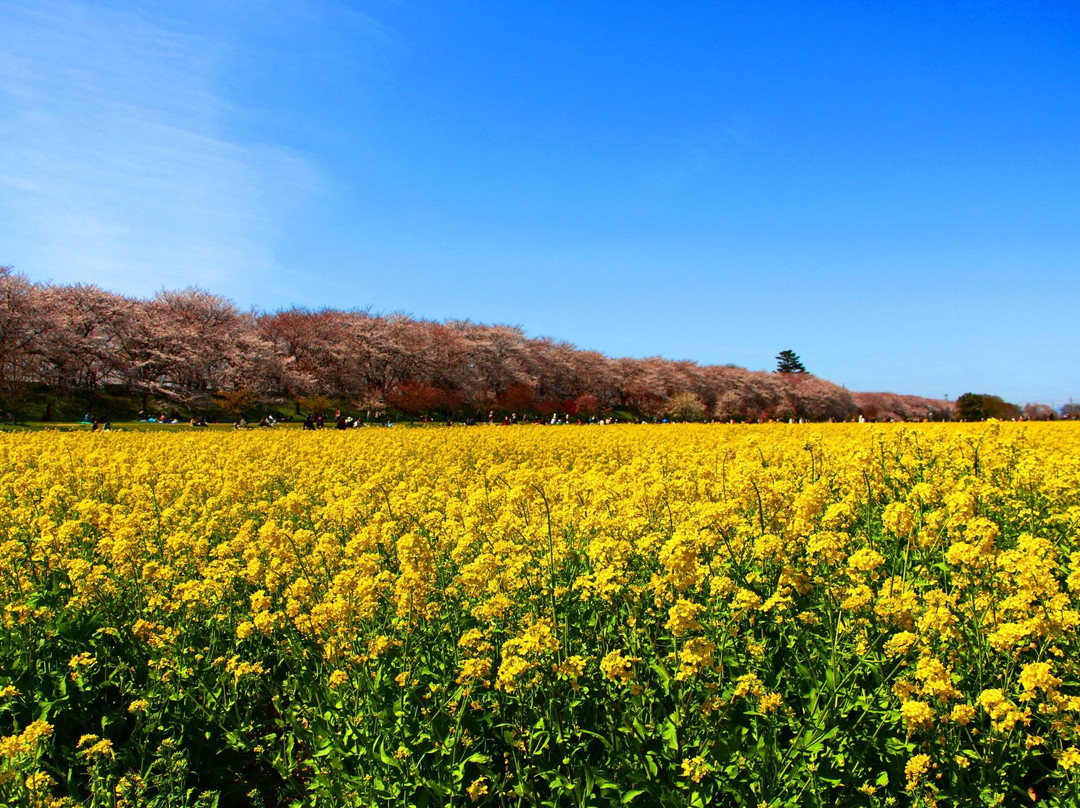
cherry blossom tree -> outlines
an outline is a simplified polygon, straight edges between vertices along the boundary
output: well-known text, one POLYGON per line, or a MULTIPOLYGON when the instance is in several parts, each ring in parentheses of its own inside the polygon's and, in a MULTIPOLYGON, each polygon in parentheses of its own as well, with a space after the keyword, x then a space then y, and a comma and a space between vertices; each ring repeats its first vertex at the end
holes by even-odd
POLYGON ((860 415, 869 421, 916 421, 929 420, 940 421, 949 420, 953 413, 953 404, 943 399, 931 399, 917 396, 875 392, 858 392, 851 395, 860 415))
POLYGON ((949 402, 882 394, 856 394, 806 373, 768 373, 653 357, 613 359, 548 337, 530 338, 517 326, 459 321, 437 322, 399 314, 379 315, 363 310, 288 308, 271 313, 243 312, 230 301, 199 288, 160 292, 149 299, 128 298, 89 285, 57 286, 35 284, 8 268, 0 268, 0 393, 9 410, 29 384, 41 384, 60 393, 116 383, 141 396, 144 410, 152 396, 194 407, 222 394, 253 395, 299 402, 316 397, 353 402, 366 411, 384 411, 388 405, 408 413, 504 410, 508 412, 589 416, 616 407, 648 417, 691 412, 727 420, 806 419, 847 419, 858 413, 905 420, 949 416, 949 402))
POLYGON ((27 385, 39 380, 40 354, 45 336, 56 326, 55 312, 48 307, 41 287, 31 282, 7 265, 0 268, 0 405, 10 414, 16 413, 22 404, 27 385))
POLYGON ((706 406, 696 394, 684 391, 676 394, 669 401, 667 414, 675 420, 680 421, 700 421, 706 413, 706 406))
POLYGON ((122 366, 118 342, 127 301, 120 296, 91 285, 43 287, 42 294, 45 308, 49 310, 53 326, 43 336, 40 353, 41 365, 41 381, 61 393, 74 389, 94 389, 103 384, 121 381, 122 366))

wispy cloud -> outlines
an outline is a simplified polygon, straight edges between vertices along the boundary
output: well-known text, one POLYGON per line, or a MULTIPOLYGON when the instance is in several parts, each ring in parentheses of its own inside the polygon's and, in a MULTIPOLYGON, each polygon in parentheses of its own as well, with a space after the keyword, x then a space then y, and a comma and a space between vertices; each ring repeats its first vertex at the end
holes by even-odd
POLYGON ((242 298, 247 278, 274 267, 273 235, 287 224, 291 209, 319 186, 319 176, 304 156, 277 145, 238 138, 244 112, 234 107, 222 88, 234 43, 214 29, 149 12, 156 4, 112 6, 68 0, 6 0, 0 7, 0 264, 11 263, 32 277, 60 282, 93 282, 130 293, 147 294, 160 287, 198 284, 242 298))

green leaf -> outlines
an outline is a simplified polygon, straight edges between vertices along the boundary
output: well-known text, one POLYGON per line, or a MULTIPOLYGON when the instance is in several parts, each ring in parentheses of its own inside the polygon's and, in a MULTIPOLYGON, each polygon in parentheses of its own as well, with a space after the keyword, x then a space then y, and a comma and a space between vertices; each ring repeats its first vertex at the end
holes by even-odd
POLYGON ((679 747, 678 736, 678 727, 670 720, 664 720, 661 731, 661 736, 668 750, 672 752, 677 752, 679 747))
POLYGON ((380 742, 378 748, 379 757, 381 762, 387 765, 396 767, 396 761, 387 753, 385 744, 380 742))

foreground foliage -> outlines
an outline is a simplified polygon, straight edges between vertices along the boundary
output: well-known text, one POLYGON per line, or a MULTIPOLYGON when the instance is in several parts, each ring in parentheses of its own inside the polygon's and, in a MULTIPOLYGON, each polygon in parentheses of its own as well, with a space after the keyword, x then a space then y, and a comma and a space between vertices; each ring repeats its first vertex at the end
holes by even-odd
POLYGON ((849 425, 441 429, 336 433, 45 434, 0 436, 0 597, 6 629, 0 640, 0 803, 15 805, 738 805, 1075 805, 1079 802, 1077 597, 1080 592, 1080 433, 1072 424, 891 427, 849 425))

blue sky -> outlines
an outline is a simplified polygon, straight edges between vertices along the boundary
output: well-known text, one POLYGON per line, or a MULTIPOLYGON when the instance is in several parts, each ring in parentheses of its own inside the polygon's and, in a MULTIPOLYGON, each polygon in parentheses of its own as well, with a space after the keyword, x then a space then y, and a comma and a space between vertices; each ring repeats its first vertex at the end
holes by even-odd
POLYGON ((512 324, 615 356, 649 356, 772 369, 779 349, 794 348, 813 372, 855 390, 884 390, 951 398, 970 390, 1059 405, 1080 394, 1080 5, 1069 2, 596 2, 570 3, 251 0, 0 0, 0 261, 39 281, 94 283, 130 295, 197 284, 248 307, 328 306, 512 324))

